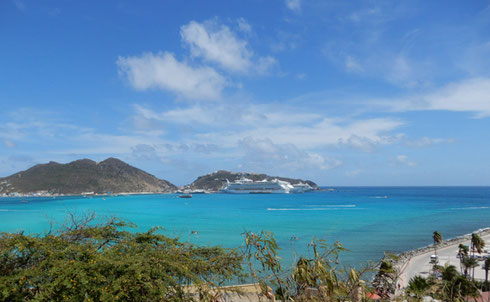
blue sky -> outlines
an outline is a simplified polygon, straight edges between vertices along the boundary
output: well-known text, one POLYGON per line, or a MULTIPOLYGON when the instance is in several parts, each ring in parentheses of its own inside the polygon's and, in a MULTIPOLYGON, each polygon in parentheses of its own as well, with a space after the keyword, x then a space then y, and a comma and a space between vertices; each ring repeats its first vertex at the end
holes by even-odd
POLYGON ((179 185, 189 183, 200 175, 221 169, 308 178, 322 185, 490 185, 490 5, 488 1, 341 1, 297 0, 201 1, 50 1, 1 0, 0 8, 0 176, 6 176, 34 165, 51 161, 66 162, 81 158, 100 160, 113 156, 179 185))

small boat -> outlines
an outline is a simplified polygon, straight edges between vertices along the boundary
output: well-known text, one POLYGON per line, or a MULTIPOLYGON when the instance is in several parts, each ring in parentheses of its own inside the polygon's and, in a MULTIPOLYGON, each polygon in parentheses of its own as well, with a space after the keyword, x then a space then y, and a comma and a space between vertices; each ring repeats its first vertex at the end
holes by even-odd
POLYGON ((178 198, 192 198, 192 195, 190 194, 183 194, 178 196, 180 197, 178 198))

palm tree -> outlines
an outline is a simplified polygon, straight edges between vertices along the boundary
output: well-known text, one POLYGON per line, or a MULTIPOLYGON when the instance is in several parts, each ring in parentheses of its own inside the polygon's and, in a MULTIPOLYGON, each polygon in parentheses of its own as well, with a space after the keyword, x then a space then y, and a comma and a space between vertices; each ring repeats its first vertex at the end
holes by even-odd
POLYGON ((437 255, 437 245, 443 242, 443 238, 442 234, 438 231, 437 230, 433 232, 433 236, 432 236, 434 243, 434 248, 436 257, 437 255))
POLYGON ((458 249, 458 254, 460 262, 460 270, 462 274, 462 266, 463 268, 462 262, 464 258, 468 256, 469 250, 468 246, 463 244, 459 244, 458 249))
POLYGON ((474 282, 471 281, 463 277, 458 274, 457 276, 450 281, 445 281, 442 289, 443 297, 443 301, 466 301, 470 297, 480 297, 481 295, 479 291, 474 282))
POLYGON ((442 280, 446 281, 450 281, 452 280, 459 275, 459 274, 455 266, 453 265, 444 264, 446 265, 444 266, 440 266, 439 268, 441 272, 441 274, 442 280))
POLYGON ((471 243, 473 256, 476 250, 478 253, 482 253, 484 248, 485 244, 484 240, 477 234, 475 233, 473 233, 471 239, 471 243))
POLYGON ((472 277, 474 281, 474 268, 478 266, 478 261, 476 258, 472 257, 464 257, 462 263, 464 267, 464 276, 467 277, 468 275, 468 269, 473 269, 473 272, 472 277))
POLYGON ((483 268, 485 271, 485 283, 488 287, 488 273, 490 269, 490 258, 487 258, 484 263, 483 268))
POLYGON ((416 276, 412 278, 411 278, 408 284, 406 291, 410 296, 414 298, 414 301, 422 301, 424 296, 425 296, 430 286, 430 284, 427 279, 421 276, 416 276))

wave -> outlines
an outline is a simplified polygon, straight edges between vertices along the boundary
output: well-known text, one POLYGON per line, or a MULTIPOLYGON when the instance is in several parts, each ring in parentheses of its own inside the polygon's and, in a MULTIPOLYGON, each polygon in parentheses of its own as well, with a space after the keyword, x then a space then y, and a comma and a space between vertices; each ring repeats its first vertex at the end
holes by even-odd
POLYGON ((470 207, 466 207, 456 208, 451 208, 451 210, 469 210, 482 209, 486 209, 490 208, 489 206, 474 206, 470 207))
POLYGON ((0 209, 0 212, 35 212, 38 210, 25 210, 9 209, 0 209))
POLYGON ((317 207, 334 208, 352 208, 357 206, 354 204, 350 204, 348 205, 304 205, 307 207, 317 207))
POLYGON ((340 210, 351 209, 354 207, 322 207, 318 208, 267 208, 267 211, 321 211, 336 210, 340 210))
POLYGON ((386 199, 389 197, 386 195, 382 196, 370 196, 370 198, 381 199, 386 199))

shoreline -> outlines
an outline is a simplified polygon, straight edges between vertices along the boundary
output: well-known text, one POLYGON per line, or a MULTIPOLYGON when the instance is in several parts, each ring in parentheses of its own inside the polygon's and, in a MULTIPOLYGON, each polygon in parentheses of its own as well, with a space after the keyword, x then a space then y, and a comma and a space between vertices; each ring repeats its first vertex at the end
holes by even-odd
MULTIPOLYGON (((399 270, 399 278, 398 283, 402 289, 408 285, 411 275, 422 275, 428 272, 423 271, 427 268, 427 259, 430 259, 430 255, 434 254, 434 244, 429 245, 411 250, 397 254, 399 258, 393 265, 399 270)), ((484 227, 486 228, 481 228, 469 233, 445 240, 441 244, 437 245, 437 249, 441 263, 445 261, 449 263, 451 261, 450 257, 455 256, 454 249, 457 249, 459 244, 471 241, 471 235, 475 233, 481 237, 489 237, 490 235, 490 227, 484 227)), ((490 240, 487 238, 486 242, 490 247, 490 240)))
MULTIPOLYGON (((472 234, 476 233, 481 236, 490 235, 490 227, 485 227, 466 234, 451 238, 443 241, 437 248, 440 249, 457 244, 461 243, 470 239, 472 234)), ((397 254, 400 258, 400 259, 404 258, 405 260, 412 257, 427 253, 429 251, 434 250, 434 243, 426 246, 418 248, 397 254)))
POLYGON ((130 196, 139 195, 160 195, 177 194, 177 192, 120 192, 122 193, 104 194, 105 193, 97 194, 69 194, 71 193, 63 194, 26 194, 4 195, 0 195, 0 198, 22 198, 27 197, 32 198, 41 197, 39 198, 66 197, 102 197, 119 196, 132 195, 130 196))

